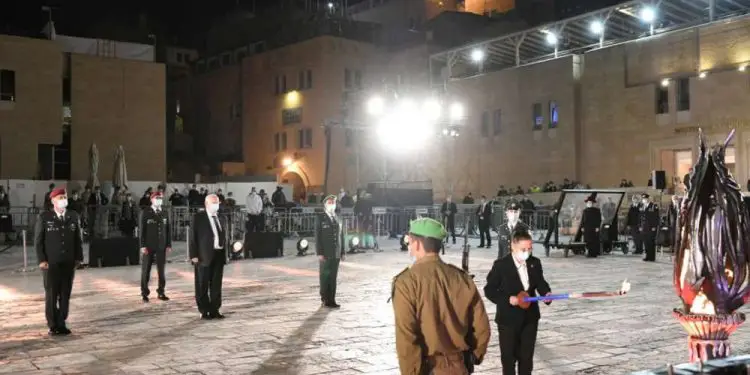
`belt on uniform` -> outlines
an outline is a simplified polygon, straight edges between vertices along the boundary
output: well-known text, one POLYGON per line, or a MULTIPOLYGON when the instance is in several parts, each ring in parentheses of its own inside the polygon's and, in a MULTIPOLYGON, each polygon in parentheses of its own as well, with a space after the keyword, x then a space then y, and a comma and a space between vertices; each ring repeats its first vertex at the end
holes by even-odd
POLYGON ((440 364, 461 362, 462 364, 464 360, 464 355, 460 352, 461 353, 445 354, 436 354, 432 356, 428 356, 425 361, 430 367, 434 367, 440 365, 440 364))

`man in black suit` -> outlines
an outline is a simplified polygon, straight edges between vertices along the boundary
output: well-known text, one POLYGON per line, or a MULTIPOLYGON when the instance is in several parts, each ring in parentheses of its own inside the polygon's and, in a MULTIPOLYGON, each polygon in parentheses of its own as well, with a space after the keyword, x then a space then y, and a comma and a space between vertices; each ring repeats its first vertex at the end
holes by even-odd
POLYGON ((520 231, 529 231, 530 229, 528 225, 520 220, 521 207, 515 201, 508 204, 505 212, 507 221, 499 225, 497 229, 498 235, 498 259, 499 259, 507 255, 511 252, 511 241, 513 233, 520 231))
MULTIPOLYGON (((456 204, 452 200, 452 196, 446 196, 446 201, 442 205, 441 209, 441 213, 443 216, 443 221, 445 228, 452 237, 452 243, 456 245, 455 224, 455 217, 457 212, 457 208, 456 204)), ((445 241, 447 244, 448 240, 448 236, 446 236, 445 241)))
POLYGON ((650 201, 650 195, 643 193, 638 218, 638 242, 636 242, 636 254, 642 253, 645 246, 646 255, 644 261, 654 262, 656 254, 656 241, 657 233, 660 223, 659 206, 650 201))
POLYGON ((320 268, 319 266, 320 291, 321 301, 324 306, 330 308, 339 308, 340 306, 336 301, 336 297, 337 277, 339 265, 344 253, 344 240, 341 219, 335 215, 337 198, 333 195, 330 195, 324 199, 324 214, 319 215, 316 225, 316 251, 319 258, 320 268))
POLYGON ((46 210, 39 215, 35 227, 35 248, 40 269, 42 270, 45 293, 45 313, 50 335, 66 335, 72 333, 66 326, 75 269, 83 260, 82 239, 79 216, 75 211, 67 210, 67 196, 64 188, 59 188, 51 191, 49 195, 52 209, 46 210))
POLYGON ((150 197, 152 205, 143 209, 140 214, 139 225, 140 238, 139 239, 142 256, 141 291, 143 303, 148 303, 150 291, 148 287, 151 273, 152 264, 156 261, 158 276, 158 286, 157 291, 158 299, 165 301, 169 300, 165 293, 165 272, 166 256, 171 250, 171 241, 170 220, 168 214, 162 210, 163 196, 161 192, 157 191, 152 193, 150 197))
POLYGON ((602 223, 602 214, 600 209, 594 206, 596 199, 592 197, 587 197, 585 201, 586 208, 582 211, 582 219, 580 225, 581 232, 588 251, 587 256, 589 258, 594 258, 598 256, 600 252, 600 230, 602 223))
POLYGON ((193 216, 191 245, 189 250, 191 261, 195 267, 195 297, 198 309, 201 315, 201 319, 223 319, 225 316, 219 312, 222 300, 222 291, 223 269, 226 263, 227 227, 227 222, 220 219, 218 213, 220 202, 218 196, 211 194, 205 197, 205 211, 200 211, 193 216))
POLYGON ((480 243, 479 248, 483 248, 485 244, 485 239, 486 237, 487 248, 491 248, 490 226, 492 217, 492 205, 487 201, 486 196, 482 195, 480 200, 480 204, 477 209, 476 213, 478 217, 478 223, 480 234, 480 243))
POLYGON ((523 291, 527 292, 529 296, 548 295, 552 292, 544 277, 541 263, 538 258, 531 256, 533 244, 531 235, 523 230, 513 234, 511 242, 512 253, 494 262, 493 266, 487 277, 487 283, 484 289, 486 297, 497 305, 495 321, 498 325, 498 329, 500 340, 501 360, 504 375, 516 375, 516 363, 518 363, 518 375, 528 375, 532 373, 533 367, 533 358, 538 325, 540 314, 538 304, 533 303, 526 309, 519 307, 518 294, 523 291))

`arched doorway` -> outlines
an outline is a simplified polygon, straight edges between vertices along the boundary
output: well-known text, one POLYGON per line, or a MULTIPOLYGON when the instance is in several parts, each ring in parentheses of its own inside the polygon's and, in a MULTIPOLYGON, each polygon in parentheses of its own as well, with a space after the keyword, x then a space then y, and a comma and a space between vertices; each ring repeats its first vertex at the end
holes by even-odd
POLYGON ((304 181, 302 177, 297 173, 292 171, 287 171, 281 178, 281 183, 287 184, 291 184, 293 187, 294 201, 299 201, 307 195, 306 186, 304 181))

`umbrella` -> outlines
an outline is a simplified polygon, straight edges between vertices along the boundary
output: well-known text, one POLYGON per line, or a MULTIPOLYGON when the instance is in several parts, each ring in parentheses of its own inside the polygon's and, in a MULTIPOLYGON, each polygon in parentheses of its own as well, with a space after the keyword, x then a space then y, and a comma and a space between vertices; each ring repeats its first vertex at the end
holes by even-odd
POLYGON ((118 146, 115 152, 114 163, 114 168, 113 172, 112 181, 113 185, 124 189, 127 187, 128 183, 127 171, 125 159, 125 155, 123 146, 118 146))
POLYGON ((92 143, 89 153, 89 177, 87 181, 87 184, 92 187, 100 186, 99 180, 97 175, 98 171, 99 163, 99 154, 96 145, 92 143))

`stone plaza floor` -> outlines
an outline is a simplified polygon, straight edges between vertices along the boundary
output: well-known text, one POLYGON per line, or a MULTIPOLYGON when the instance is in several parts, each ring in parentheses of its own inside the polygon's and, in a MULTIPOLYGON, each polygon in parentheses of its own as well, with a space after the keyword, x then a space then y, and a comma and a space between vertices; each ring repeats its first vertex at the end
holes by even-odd
MULTIPOLYGON (((23 263, 20 249, 12 249, 0 255, 0 374, 270 374, 399 374, 395 349, 392 306, 387 301, 392 277, 409 264, 409 258, 393 240, 382 242, 383 252, 350 255, 340 266, 338 300, 343 308, 333 311, 320 308, 316 256, 295 257, 294 241, 286 241, 287 254, 284 258, 237 261, 225 267, 223 313, 228 317, 221 321, 201 321, 193 299, 193 270, 185 261, 184 245, 177 246, 167 269, 167 292, 172 301, 142 304, 139 296, 139 266, 80 270, 76 274, 68 326, 75 332, 69 337, 48 337, 43 314, 43 291, 40 272, 15 272, 23 263)), ((624 374, 632 371, 683 362, 687 359, 686 334, 670 313, 679 303, 671 286, 672 266, 668 256, 659 257, 656 263, 643 263, 639 256, 618 254, 592 259, 579 257, 564 258, 558 250, 547 259, 538 247, 546 277, 555 292, 616 290, 626 277, 633 285, 628 296, 607 299, 559 301, 543 307, 535 359, 535 374, 624 374)), ((481 291, 497 250, 472 249, 471 270, 481 291)), ((495 324, 489 352, 475 374, 499 374, 501 369, 495 324)), ((734 354, 750 353, 750 328, 741 327, 732 339, 734 354)), ((461 265, 460 245, 448 248, 445 260, 461 265)), ((491 321, 494 317, 494 305, 485 300, 491 321)))

